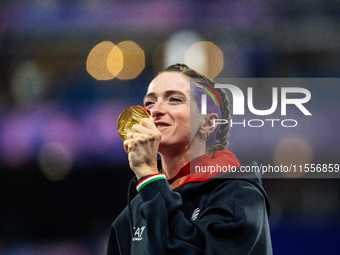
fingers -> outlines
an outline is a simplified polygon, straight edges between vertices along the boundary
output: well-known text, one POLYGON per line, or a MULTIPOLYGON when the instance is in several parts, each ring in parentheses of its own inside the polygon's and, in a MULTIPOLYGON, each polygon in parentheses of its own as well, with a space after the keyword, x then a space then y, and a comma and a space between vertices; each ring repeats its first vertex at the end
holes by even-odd
POLYGON ((133 131, 139 133, 149 133, 157 131, 158 133, 158 130, 154 123, 149 119, 145 118, 143 119, 142 119, 139 125, 137 124, 133 125, 132 130, 133 131))
POLYGON ((139 143, 144 143, 148 141, 152 141, 159 140, 160 142, 161 137, 161 133, 150 119, 145 118, 141 120, 140 124, 136 124, 132 126, 132 131, 127 134, 126 139, 124 142, 124 148, 127 153, 128 153, 139 143))
POLYGON ((134 172, 139 179, 140 177, 158 172, 157 167, 157 154, 159 146, 161 139, 161 133, 156 127, 152 121, 148 119, 142 119, 142 121, 138 124, 133 125, 132 131, 127 134, 127 138, 124 142, 124 149, 128 154, 128 158, 130 167, 134 172))
POLYGON ((145 118, 141 120, 140 124, 136 124, 132 126, 132 132, 130 132, 128 133, 126 138, 127 140, 130 139, 138 137, 142 137, 141 136, 140 134, 153 135, 156 131, 156 134, 160 133, 157 128, 154 124, 150 119, 145 118))
POLYGON ((125 140, 124 143, 124 148, 125 152, 129 154, 130 151, 132 151, 133 147, 132 143, 131 145, 131 140, 125 140))
POLYGON ((150 119, 144 118, 143 118, 140 123, 140 125, 141 125, 147 128, 152 130, 156 130, 158 131, 157 127, 155 125, 150 119))
POLYGON ((132 131, 132 132, 127 133, 126 138, 127 139, 132 139, 135 132, 136 131, 132 131))

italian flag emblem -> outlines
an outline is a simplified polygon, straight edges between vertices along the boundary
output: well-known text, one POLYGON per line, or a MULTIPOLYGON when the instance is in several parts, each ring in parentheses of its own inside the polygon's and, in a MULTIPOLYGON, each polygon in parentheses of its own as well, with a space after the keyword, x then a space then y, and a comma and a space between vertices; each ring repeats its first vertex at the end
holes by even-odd
POLYGON ((191 220, 193 221, 196 220, 200 212, 200 209, 198 208, 196 208, 192 214, 191 220))

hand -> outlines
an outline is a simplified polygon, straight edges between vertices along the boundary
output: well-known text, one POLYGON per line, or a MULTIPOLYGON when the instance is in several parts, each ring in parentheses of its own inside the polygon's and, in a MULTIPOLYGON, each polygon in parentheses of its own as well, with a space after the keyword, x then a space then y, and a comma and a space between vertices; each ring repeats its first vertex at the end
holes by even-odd
POLYGON ((138 179, 144 176, 158 173, 157 164, 157 156, 158 150, 162 135, 155 125, 150 119, 145 118, 141 120, 140 124, 135 124, 132 128, 132 132, 127 134, 127 138, 124 142, 124 149, 128 154, 128 158, 131 169, 133 170, 137 178, 138 179))

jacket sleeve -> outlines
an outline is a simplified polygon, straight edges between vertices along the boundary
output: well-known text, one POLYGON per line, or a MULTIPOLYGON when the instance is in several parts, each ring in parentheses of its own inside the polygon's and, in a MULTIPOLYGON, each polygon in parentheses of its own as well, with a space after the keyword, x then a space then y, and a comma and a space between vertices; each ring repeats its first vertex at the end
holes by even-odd
POLYGON ((271 247, 269 229, 264 197, 260 191, 253 185, 244 181, 236 181, 233 188, 226 188, 227 184, 223 184, 217 188, 208 198, 198 218, 194 221, 187 220, 181 210, 182 200, 180 194, 172 190, 165 179, 160 179, 149 183, 141 188, 139 191, 143 202, 140 208, 141 215, 146 221, 148 240, 148 249, 151 255, 166 254, 186 254, 190 255, 209 254, 272 254, 271 247))

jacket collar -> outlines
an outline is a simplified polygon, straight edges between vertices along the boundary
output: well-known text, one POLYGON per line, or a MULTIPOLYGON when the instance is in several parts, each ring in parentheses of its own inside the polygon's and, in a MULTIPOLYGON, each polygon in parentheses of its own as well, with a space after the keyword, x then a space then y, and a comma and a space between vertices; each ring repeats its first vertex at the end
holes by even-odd
POLYGON ((173 183, 177 179, 184 176, 189 175, 183 182, 176 187, 177 188, 189 182, 199 182, 206 181, 219 175, 224 173, 226 169, 230 169, 232 167, 236 168, 241 166, 241 164, 233 153, 226 149, 215 152, 213 157, 209 154, 205 154, 193 160, 187 164, 178 172, 176 176, 168 180, 169 184, 173 183), (209 167, 216 167, 214 172, 208 172, 207 169, 209 167), (219 166, 221 170, 216 169, 219 166), (221 171, 224 166, 224 171, 221 171))

